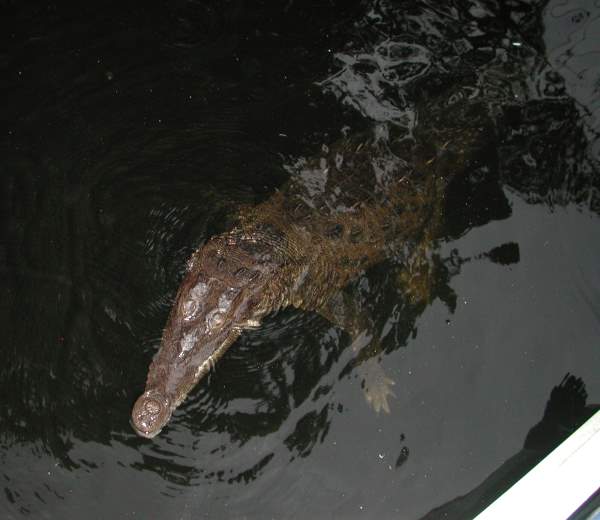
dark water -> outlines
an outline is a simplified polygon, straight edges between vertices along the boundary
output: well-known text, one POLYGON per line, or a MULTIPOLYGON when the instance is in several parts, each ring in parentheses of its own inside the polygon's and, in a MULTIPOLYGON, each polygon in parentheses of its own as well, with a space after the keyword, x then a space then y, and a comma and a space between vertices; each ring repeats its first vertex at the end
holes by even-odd
MULTIPOLYGON (((259 5, 240 2, 179 2, 125 7, 115 1, 73 5, 2 3, 1 64, 2 232, 0 246, 2 330, 0 377, 0 510, 3 518, 418 518, 479 486, 494 471, 487 497, 520 475, 557 442, 525 435, 542 417, 551 391, 568 371, 582 380, 562 402, 572 416, 600 398, 600 9, 595 1, 512 2, 508 8, 484 1, 379 2, 259 5), (209 237, 225 229, 241 204, 256 204, 274 192, 298 158, 317 156, 321 146, 354 129, 392 129, 409 137, 419 120, 415 105, 419 92, 410 88, 417 79, 445 77, 447 81, 473 74, 472 96, 487 104, 496 126, 484 160, 466 171, 449 190, 442 238, 430 246, 445 267, 430 305, 414 306, 391 288, 385 266, 369 271, 357 283, 366 306, 373 309, 386 352, 381 362, 396 383, 391 415, 373 413, 364 400, 360 379, 345 369, 352 355, 349 337, 320 317, 290 310, 270 318, 263 329, 244 334, 210 376, 190 396, 161 435, 150 442, 136 437, 129 424, 130 408, 141 390, 188 255, 209 237)), ((452 518, 467 518, 478 506, 455 501, 452 518)), ((579 421, 572 417, 560 432, 572 430, 579 421)))

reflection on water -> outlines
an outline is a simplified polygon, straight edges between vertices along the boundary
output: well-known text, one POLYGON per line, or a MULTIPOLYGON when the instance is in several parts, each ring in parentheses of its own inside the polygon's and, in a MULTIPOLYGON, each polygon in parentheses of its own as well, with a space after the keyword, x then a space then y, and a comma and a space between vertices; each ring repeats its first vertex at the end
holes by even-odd
POLYGON ((575 101, 582 118, 584 129, 592 147, 592 156, 598 161, 600 157, 600 150, 597 137, 600 131, 600 82, 599 48, 595 37, 600 29, 600 7, 597 2, 589 1, 564 2, 550 1, 545 8, 543 17, 544 27, 544 42, 547 49, 547 57, 552 66, 564 80, 564 88, 575 101))
MULTIPOLYGON (((0 259, 4 364, 0 370, 0 452, 4 516, 80 517, 93 506, 100 516, 259 517, 353 516, 418 518, 440 504, 468 492, 520 448, 523 436, 536 420, 549 388, 568 370, 583 377, 592 403, 600 400, 597 376, 600 293, 597 235, 600 204, 594 67, 585 61, 595 52, 597 18, 592 1, 570 12, 560 3, 515 2, 511 10, 486 2, 398 2, 385 1, 308 9, 293 2, 274 10, 193 3, 140 12, 108 6, 92 7, 97 16, 12 7, 9 44, 0 61, 5 78, 2 183, 3 219, 0 259), (427 269, 406 269, 414 283, 398 291, 393 259, 367 271, 347 289, 370 320, 369 331, 383 344, 382 364, 397 382, 390 416, 378 416, 364 403, 349 335, 320 316, 291 309, 271 317, 259 330, 247 331, 176 414, 162 436, 149 443, 136 438, 128 423, 130 408, 142 385, 189 254, 209 237, 227 229, 241 206, 262 202, 287 181, 291 166, 320 156, 322 148, 345 135, 376 131, 382 142, 410 140, 418 128, 436 129, 437 121, 423 120, 421 84, 442 90, 459 79, 469 84, 467 101, 485 104, 493 129, 484 148, 445 192, 442 227, 426 248, 427 269), (427 298, 412 297, 409 289, 426 286, 427 298)), ((368 337, 358 343, 368 351, 368 337)))
POLYGON ((587 394, 583 380, 567 373, 558 386, 554 386, 548 399, 542 419, 529 430, 525 438, 523 448, 505 462, 478 486, 465 496, 461 496, 429 512, 421 520, 473 518, 511 487, 533 466, 539 463, 545 455, 554 449, 594 414, 600 407, 597 403, 586 406, 587 394))

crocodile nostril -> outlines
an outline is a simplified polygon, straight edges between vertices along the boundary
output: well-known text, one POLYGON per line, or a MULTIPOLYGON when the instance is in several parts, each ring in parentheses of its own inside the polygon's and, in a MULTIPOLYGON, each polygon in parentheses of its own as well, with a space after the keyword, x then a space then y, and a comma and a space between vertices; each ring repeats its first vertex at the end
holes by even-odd
POLYGON ((155 415, 159 413, 161 409, 161 405, 156 400, 152 399, 146 401, 144 406, 145 410, 148 414, 155 415))
POLYGON ((142 436, 150 438, 158 434, 170 418, 171 413, 169 405, 169 401, 162 393, 155 390, 149 390, 139 397, 134 406, 132 412, 132 424, 137 433, 142 436))

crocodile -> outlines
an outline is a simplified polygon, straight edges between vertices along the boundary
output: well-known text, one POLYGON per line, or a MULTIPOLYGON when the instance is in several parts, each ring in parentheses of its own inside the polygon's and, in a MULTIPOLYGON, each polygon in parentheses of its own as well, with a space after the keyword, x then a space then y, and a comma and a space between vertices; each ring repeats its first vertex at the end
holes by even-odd
MULTIPOLYGON (((380 125, 371 130, 344 137, 321 150, 313 159, 300 161, 293 166, 289 181, 259 205, 242 209, 229 230, 207 240, 190 258, 164 330, 160 347, 150 365, 144 392, 133 405, 131 420, 135 433, 148 438, 155 437, 169 421, 173 412, 241 334, 244 330, 259 327, 264 317, 288 306, 319 313, 356 338, 364 328, 364 321, 342 290, 369 268, 392 258, 400 268, 398 279, 405 293, 417 301, 427 299, 431 282, 428 250, 440 228, 444 205, 444 193, 452 179, 472 163, 481 149, 489 123, 485 107, 471 99, 468 85, 458 82, 452 87, 442 89, 442 94, 420 93, 421 102, 414 108, 420 119, 411 136, 395 131, 393 125, 380 125)), ((374 356, 379 351, 375 346, 363 360, 366 399, 375 410, 389 412, 388 399, 393 396, 393 380, 387 377, 374 356)))

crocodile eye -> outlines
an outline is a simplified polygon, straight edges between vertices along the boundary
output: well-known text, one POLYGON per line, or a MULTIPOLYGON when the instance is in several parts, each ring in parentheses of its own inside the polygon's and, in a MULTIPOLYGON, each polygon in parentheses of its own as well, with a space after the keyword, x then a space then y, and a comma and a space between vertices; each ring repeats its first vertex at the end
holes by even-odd
POLYGON ((183 303, 183 315, 185 320, 188 321, 192 319, 195 315, 198 309, 199 305, 196 300, 189 300, 183 303))
POLYGON ((224 319, 225 317, 223 311, 222 313, 219 309, 215 309, 209 313, 206 318, 206 327, 208 332, 212 331, 211 330, 220 326, 224 323, 224 319))
POLYGON ((206 295, 208 291, 208 284, 204 282, 200 281, 189 291, 188 298, 182 303, 182 313, 185 320, 188 321, 194 318, 200 309, 202 300, 206 295))

